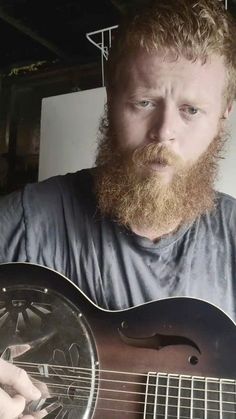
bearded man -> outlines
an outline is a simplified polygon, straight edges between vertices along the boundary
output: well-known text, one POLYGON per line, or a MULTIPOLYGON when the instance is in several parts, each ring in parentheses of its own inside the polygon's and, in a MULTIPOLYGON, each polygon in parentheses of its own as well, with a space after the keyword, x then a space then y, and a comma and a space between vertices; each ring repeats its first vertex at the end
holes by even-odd
MULTIPOLYGON (((107 108, 100 127, 100 136, 95 168, 64 176, 56 177, 35 185, 27 185, 25 189, 1 200, 1 225, 0 262, 25 261, 41 264, 59 271, 75 282, 95 303, 107 309, 121 309, 149 301, 172 296, 191 296, 210 301, 226 311, 232 318, 236 319, 235 273, 236 269, 236 203, 234 198, 215 191, 214 184, 218 170, 218 164, 227 135, 227 121, 236 92, 236 30, 234 22, 224 9, 222 2, 211 0, 157 0, 132 15, 121 25, 111 51, 107 69, 107 108)), ((11 413, 12 399, 6 402, 11 413)), ((18 392, 24 394, 18 385, 18 392)))

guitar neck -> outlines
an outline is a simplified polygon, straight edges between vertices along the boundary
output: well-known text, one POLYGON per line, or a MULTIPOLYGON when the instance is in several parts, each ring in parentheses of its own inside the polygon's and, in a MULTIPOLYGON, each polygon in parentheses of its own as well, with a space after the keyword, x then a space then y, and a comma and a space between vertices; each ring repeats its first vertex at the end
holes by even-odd
POLYGON ((158 373, 150 372, 147 377, 146 390, 144 406, 144 419, 159 418, 172 418, 181 419, 186 418, 190 419, 197 418, 217 419, 226 418, 236 418, 236 384, 235 380, 230 380, 206 377, 172 374, 158 373))

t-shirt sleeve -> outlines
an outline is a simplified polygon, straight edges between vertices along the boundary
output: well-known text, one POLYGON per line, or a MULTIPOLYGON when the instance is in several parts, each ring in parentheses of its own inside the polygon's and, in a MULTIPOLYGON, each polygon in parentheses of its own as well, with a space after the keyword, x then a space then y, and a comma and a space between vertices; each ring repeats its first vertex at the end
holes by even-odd
POLYGON ((23 261, 27 261, 26 248, 24 213, 22 198, 23 191, 19 191, 6 196, 0 198, 0 263, 23 261))

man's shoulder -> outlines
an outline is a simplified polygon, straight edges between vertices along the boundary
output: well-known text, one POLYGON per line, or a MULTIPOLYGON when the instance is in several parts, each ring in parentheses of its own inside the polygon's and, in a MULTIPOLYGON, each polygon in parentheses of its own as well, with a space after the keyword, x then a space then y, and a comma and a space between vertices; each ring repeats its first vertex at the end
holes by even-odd
MULTIPOLYGON (((218 234, 227 235, 231 232, 232 234, 236 233, 236 199, 232 196, 228 194, 221 192, 216 191, 215 196, 215 205, 213 209, 201 215, 192 226, 200 231, 205 233, 210 231, 218 234)), ((204 236, 207 237, 207 235, 204 236)))
POLYGON ((77 172, 64 175, 60 175, 49 178, 40 182, 26 185, 23 192, 23 206, 26 212, 34 213, 39 214, 39 208, 44 212, 51 211, 55 208, 56 213, 57 212, 67 207, 77 207, 91 205, 95 200, 93 193, 93 169, 84 169, 77 172))
POLYGON ((43 191, 43 192, 52 191, 58 192, 62 189, 63 193, 68 190, 75 188, 78 190, 87 190, 88 186, 91 186, 93 181, 93 171, 96 169, 85 169, 72 173, 68 173, 64 175, 57 175, 36 183, 27 184, 26 189, 35 193, 43 191), (64 189, 65 185, 68 188, 64 189))
POLYGON ((84 169, 73 173, 68 173, 64 175, 58 175, 36 183, 27 184, 24 189, 24 195, 31 199, 44 198, 48 198, 49 202, 54 198, 60 196, 64 199, 68 199, 70 196, 87 195, 92 192, 93 188, 92 186, 93 182, 93 169, 84 169))
POLYGON ((217 192, 216 195, 216 207, 221 211, 223 210, 236 211, 236 198, 228 194, 221 192, 217 192))
POLYGON ((209 223, 216 228, 222 230, 232 231, 236 232, 236 199, 232 196, 222 192, 216 192, 216 203, 215 208, 207 217, 209 223))

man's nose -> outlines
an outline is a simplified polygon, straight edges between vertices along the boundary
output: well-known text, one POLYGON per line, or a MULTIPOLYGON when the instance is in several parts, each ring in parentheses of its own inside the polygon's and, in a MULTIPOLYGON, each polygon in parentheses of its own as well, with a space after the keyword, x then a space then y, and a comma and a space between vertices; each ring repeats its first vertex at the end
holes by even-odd
POLYGON ((166 143, 173 142, 176 137, 177 126, 178 122, 176 113, 175 113, 174 109, 168 108, 167 107, 158 110, 155 115, 153 115, 150 122, 149 135, 149 140, 154 141, 161 143, 166 143))

